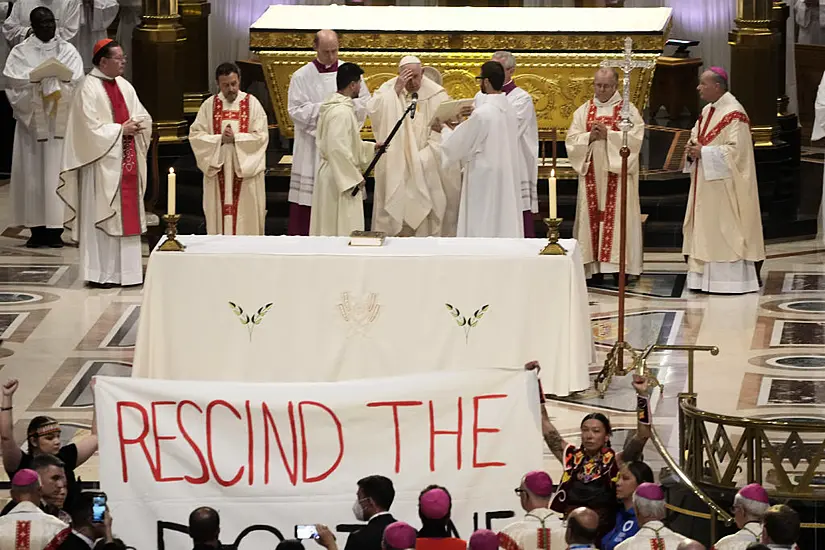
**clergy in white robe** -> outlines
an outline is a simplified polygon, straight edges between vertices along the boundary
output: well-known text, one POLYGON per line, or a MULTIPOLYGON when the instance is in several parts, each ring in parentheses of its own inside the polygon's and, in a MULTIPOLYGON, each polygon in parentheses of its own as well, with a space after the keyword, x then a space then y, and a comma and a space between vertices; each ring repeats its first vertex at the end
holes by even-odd
MULTIPOLYGON (((121 46, 127 59, 132 58, 132 39, 134 31, 141 22, 142 12, 142 0, 118 0, 120 8, 119 12, 118 26, 116 34, 116 40, 121 46)), ((128 80, 132 81, 132 65, 127 63, 123 76, 128 80)))
MULTIPOLYGON (((290 204, 289 211, 288 235, 305 235, 309 234, 310 213, 313 197, 313 189, 319 163, 318 152, 316 148, 316 133, 320 107, 337 90, 336 77, 339 66, 344 62, 338 60, 338 38, 336 33, 330 30, 322 30, 317 33, 313 45, 317 55, 316 59, 295 71, 292 76, 288 90, 288 113, 294 124, 294 140, 288 200, 290 204)), ((366 84, 362 82, 359 96, 354 102, 356 116, 360 128, 366 117, 366 105, 369 98, 369 92, 366 84)))
POLYGON ((797 42, 803 44, 821 44, 825 43, 825 11, 825 0, 795 0, 793 7, 795 21, 799 28, 799 32, 797 42))
POLYGON ((81 7, 79 30, 77 34, 75 44, 83 59, 84 69, 88 73, 93 67, 92 60, 94 46, 98 41, 107 37, 107 30, 117 16, 120 7, 117 0, 84 0, 81 7))
MULTIPOLYGON (((812 131, 811 142, 825 139, 825 72, 819 86, 815 102, 815 119, 812 131)), ((825 173, 823 173, 823 181, 822 196, 818 218, 818 241, 825 244, 825 173)))
POLYGON ((364 213, 363 204, 365 189, 365 182, 362 174, 371 161, 378 147, 375 143, 361 141, 360 126, 355 113, 354 99, 359 97, 363 70, 355 64, 345 63, 339 66, 336 79, 339 90, 320 106, 317 130, 317 145, 320 161, 313 193, 310 226, 310 236, 347 236, 353 231, 364 231, 364 213))
POLYGON ((424 77, 420 59, 406 55, 399 64, 399 75, 382 84, 369 101, 368 110, 376 141, 384 143, 415 97, 416 103, 414 118, 407 116, 375 170, 375 192, 373 200, 372 230, 381 231, 391 236, 455 236, 460 190, 460 172, 457 162, 445 167, 442 163, 440 147, 441 135, 431 129, 430 122, 439 106, 450 98, 443 87, 424 77))
POLYGON ((521 194, 521 164, 519 155, 517 118, 512 106, 501 89, 504 83, 504 70, 499 62, 489 61, 482 65, 481 76, 477 77, 483 94, 469 118, 452 129, 452 123, 442 130, 442 154, 444 163, 459 162, 464 163, 457 233, 457 237, 505 237, 516 238, 524 236, 521 194))
MULTIPOLYGON (((576 214, 573 234, 578 241, 585 266, 585 275, 590 278, 598 274, 619 272, 620 241, 621 177, 622 160, 620 154, 624 136, 619 126, 624 101, 617 91, 618 75, 611 69, 600 69, 594 76, 594 97, 576 110, 566 138, 566 149, 573 168, 579 176, 576 214)), ((643 268, 642 231, 639 195, 639 154, 644 136, 644 121, 635 106, 630 104, 632 127, 628 136, 630 155, 628 159, 626 273, 640 275, 643 268)))
POLYGON ((753 146, 748 117, 743 107, 727 89, 727 74, 723 69, 714 67, 702 74, 698 88, 701 98, 708 102, 693 129, 687 149, 688 165, 691 175, 691 185, 683 228, 683 254, 687 256, 688 266, 687 284, 690 289, 713 293, 735 294, 759 291, 759 279, 757 265, 765 259, 765 254, 753 146))
POLYGON ((752 483, 740 489, 735 497, 733 507, 734 518, 739 531, 721 539, 712 546, 712 550, 746 550, 748 546, 761 541, 762 529, 762 521, 770 505, 767 492, 760 484, 752 483))
POLYGON ((10 15, 3 23, 2 31, 5 38, 12 47, 26 39, 32 29, 30 23, 30 14, 36 7, 45 7, 51 10, 54 15, 57 26, 56 36, 76 46, 76 37, 79 30, 81 15, 81 0, 15 0, 10 15))
POLYGON ((269 139, 267 118, 264 109, 255 97, 240 90, 240 71, 234 63, 223 63, 216 69, 216 79, 220 93, 206 100, 201 106, 195 121, 190 128, 189 140, 199 169, 204 173, 203 206, 208 234, 241 235, 263 235, 265 230, 266 202, 265 185, 266 151, 269 139))
POLYGON ((506 526, 499 534, 499 546, 505 550, 536 550, 548 548, 566 548, 565 537, 565 526, 561 515, 549 508, 549 504, 554 493, 552 479, 545 471, 532 471, 524 476, 517 491, 519 496, 521 505, 526 513, 523 518, 506 526))
POLYGON ((17 503, 6 516, 0 517, 0 548, 19 550, 55 550, 71 535, 71 528, 67 524, 55 517, 44 512, 38 505, 41 500, 41 488, 38 473, 30 469, 21 469, 12 477, 11 496, 17 503))
POLYGON ((31 248, 44 246, 63 247, 61 236, 63 231, 64 211, 63 203, 57 195, 64 136, 75 86, 84 76, 81 58, 75 47, 56 35, 55 19, 50 9, 41 7, 32 11, 30 20, 35 33, 12 49, 3 72, 8 84, 7 93, 16 121, 11 180, 12 225, 29 227, 32 235, 26 245, 31 248), (57 60, 67 71, 62 80, 54 75, 31 81, 32 71, 48 60, 57 60))
POLYGON ((120 76, 125 62, 123 51, 115 41, 105 40, 95 45, 94 68, 82 83, 75 95, 68 125, 58 193, 67 205, 67 219, 65 226, 72 231, 72 239, 79 242, 81 277, 94 285, 119 285, 124 286, 141 284, 143 279, 141 235, 146 229, 143 199, 146 187, 146 156, 151 141, 152 121, 131 84, 120 76))
POLYGON ((654 548, 658 550, 676 550, 680 543, 688 539, 666 527, 662 522, 666 514, 665 499, 663 491, 659 485, 645 482, 639 485, 634 493, 633 500, 634 506, 640 527, 638 532, 633 536, 618 544, 615 550, 650 550, 654 548))

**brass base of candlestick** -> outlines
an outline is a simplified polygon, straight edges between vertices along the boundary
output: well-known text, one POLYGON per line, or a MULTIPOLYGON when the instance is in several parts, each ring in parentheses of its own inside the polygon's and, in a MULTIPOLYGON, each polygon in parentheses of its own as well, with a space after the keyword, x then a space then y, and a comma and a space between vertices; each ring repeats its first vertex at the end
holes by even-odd
POLYGON ((562 218, 548 218, 543 220, 548 227, 548 232, 547 237, 549 242, 541 252, 540 255, 566 255, 566 249, 558 243, 560 232, 559 228, 563 220, 562 218))
POLYGON ((172 215, 164 215, 163 218, 167 225, 166 232, 166 239, 157 250, 161 251, 184 251, 187 247, 176 239, 177 233, 176 225, 180 219, 180 214, 176 214, 172 215))

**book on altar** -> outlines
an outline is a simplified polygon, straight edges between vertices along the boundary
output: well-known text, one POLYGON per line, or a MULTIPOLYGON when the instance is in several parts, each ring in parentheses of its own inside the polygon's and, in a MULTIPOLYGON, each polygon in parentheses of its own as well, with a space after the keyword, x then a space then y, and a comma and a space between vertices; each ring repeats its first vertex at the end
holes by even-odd
POLYGON ((468 106, 473 106, 474 102, 473 98, 466 99, 452 100, 441 103, 430 121, 430 126, 434 123, 436 119, 442 122, 457 119, 463 107, 468 106))
POLYGON ((30 76, 30 82, 35 83, 41 82, 44 78, 53 77, 61 81, 68 82, 72 80, 73 76, 73 71, 54 57, 48 59, 31 71, 30 76))
POLYGON ((383 246, 386 238, 386 233, 379 231, 356 231, 351 232, 349 244, 351 246, 383 246))

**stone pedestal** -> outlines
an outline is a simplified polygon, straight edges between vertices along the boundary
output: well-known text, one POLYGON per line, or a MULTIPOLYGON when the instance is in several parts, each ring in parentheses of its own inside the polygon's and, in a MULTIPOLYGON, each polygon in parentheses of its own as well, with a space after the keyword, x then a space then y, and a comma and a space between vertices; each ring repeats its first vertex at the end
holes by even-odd
MULTIPOLYGON (((180 21, 186 31, 186 41, 184 46, 183 85, 183 106, 185 115, 195 115, 203 101, 211 96, 210 87, 210 76, 211 70, 208 57, 209 47, 209 16, 211 12, 211 4, 206 0, 178 0, 178 12, 180 16, 180 21)), ((234 62, 237 60, 220 60, 234 62)))

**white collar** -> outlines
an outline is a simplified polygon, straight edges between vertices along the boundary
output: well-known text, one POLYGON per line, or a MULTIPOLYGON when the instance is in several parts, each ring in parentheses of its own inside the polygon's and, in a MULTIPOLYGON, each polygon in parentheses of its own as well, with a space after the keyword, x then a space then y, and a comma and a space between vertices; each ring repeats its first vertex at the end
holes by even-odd
POLYGON ((595 105, 598 107, 607 107, 612 106, 619 101, 621 101, 622 97, 619 94, 617 90, 606 102, 601 102, 598 98, 594 96, 593 100, 595 105))
POLYGON ((117 79, 115 78, 111 78, 102 73, 97 67, 94 67, 90 72, 89 74, 98 78, 102 80, 111 81, 113 81, 117 79))
POLYGON ((26 513, 39 512, 44 513, 40 507, 33 503, 29 501, 20 501, 8 514, 22 513, 26 513))
POLYGON ((368 523, 372 521, 376 518, 385 515, 390 515, 390 512, 388 511, 382 511, 384 512, 379 512, 373 515, 368 521, 368 523))
POLYGON ((757 522, 748 522, 743 526, 742 531, 746 531, 755 537, 758 542, 761 537, 761 533, 762 529, 761 523, 757 522), (749 525, 755 525, 758 531, 754 531, 748 528, 749 525))
POLYGON ((82 540, 82 541, 88 545, 90 549, 94 547, 94 541, 87 537, 85 535, 74 529, 72 529, 72 533, 82 540))

